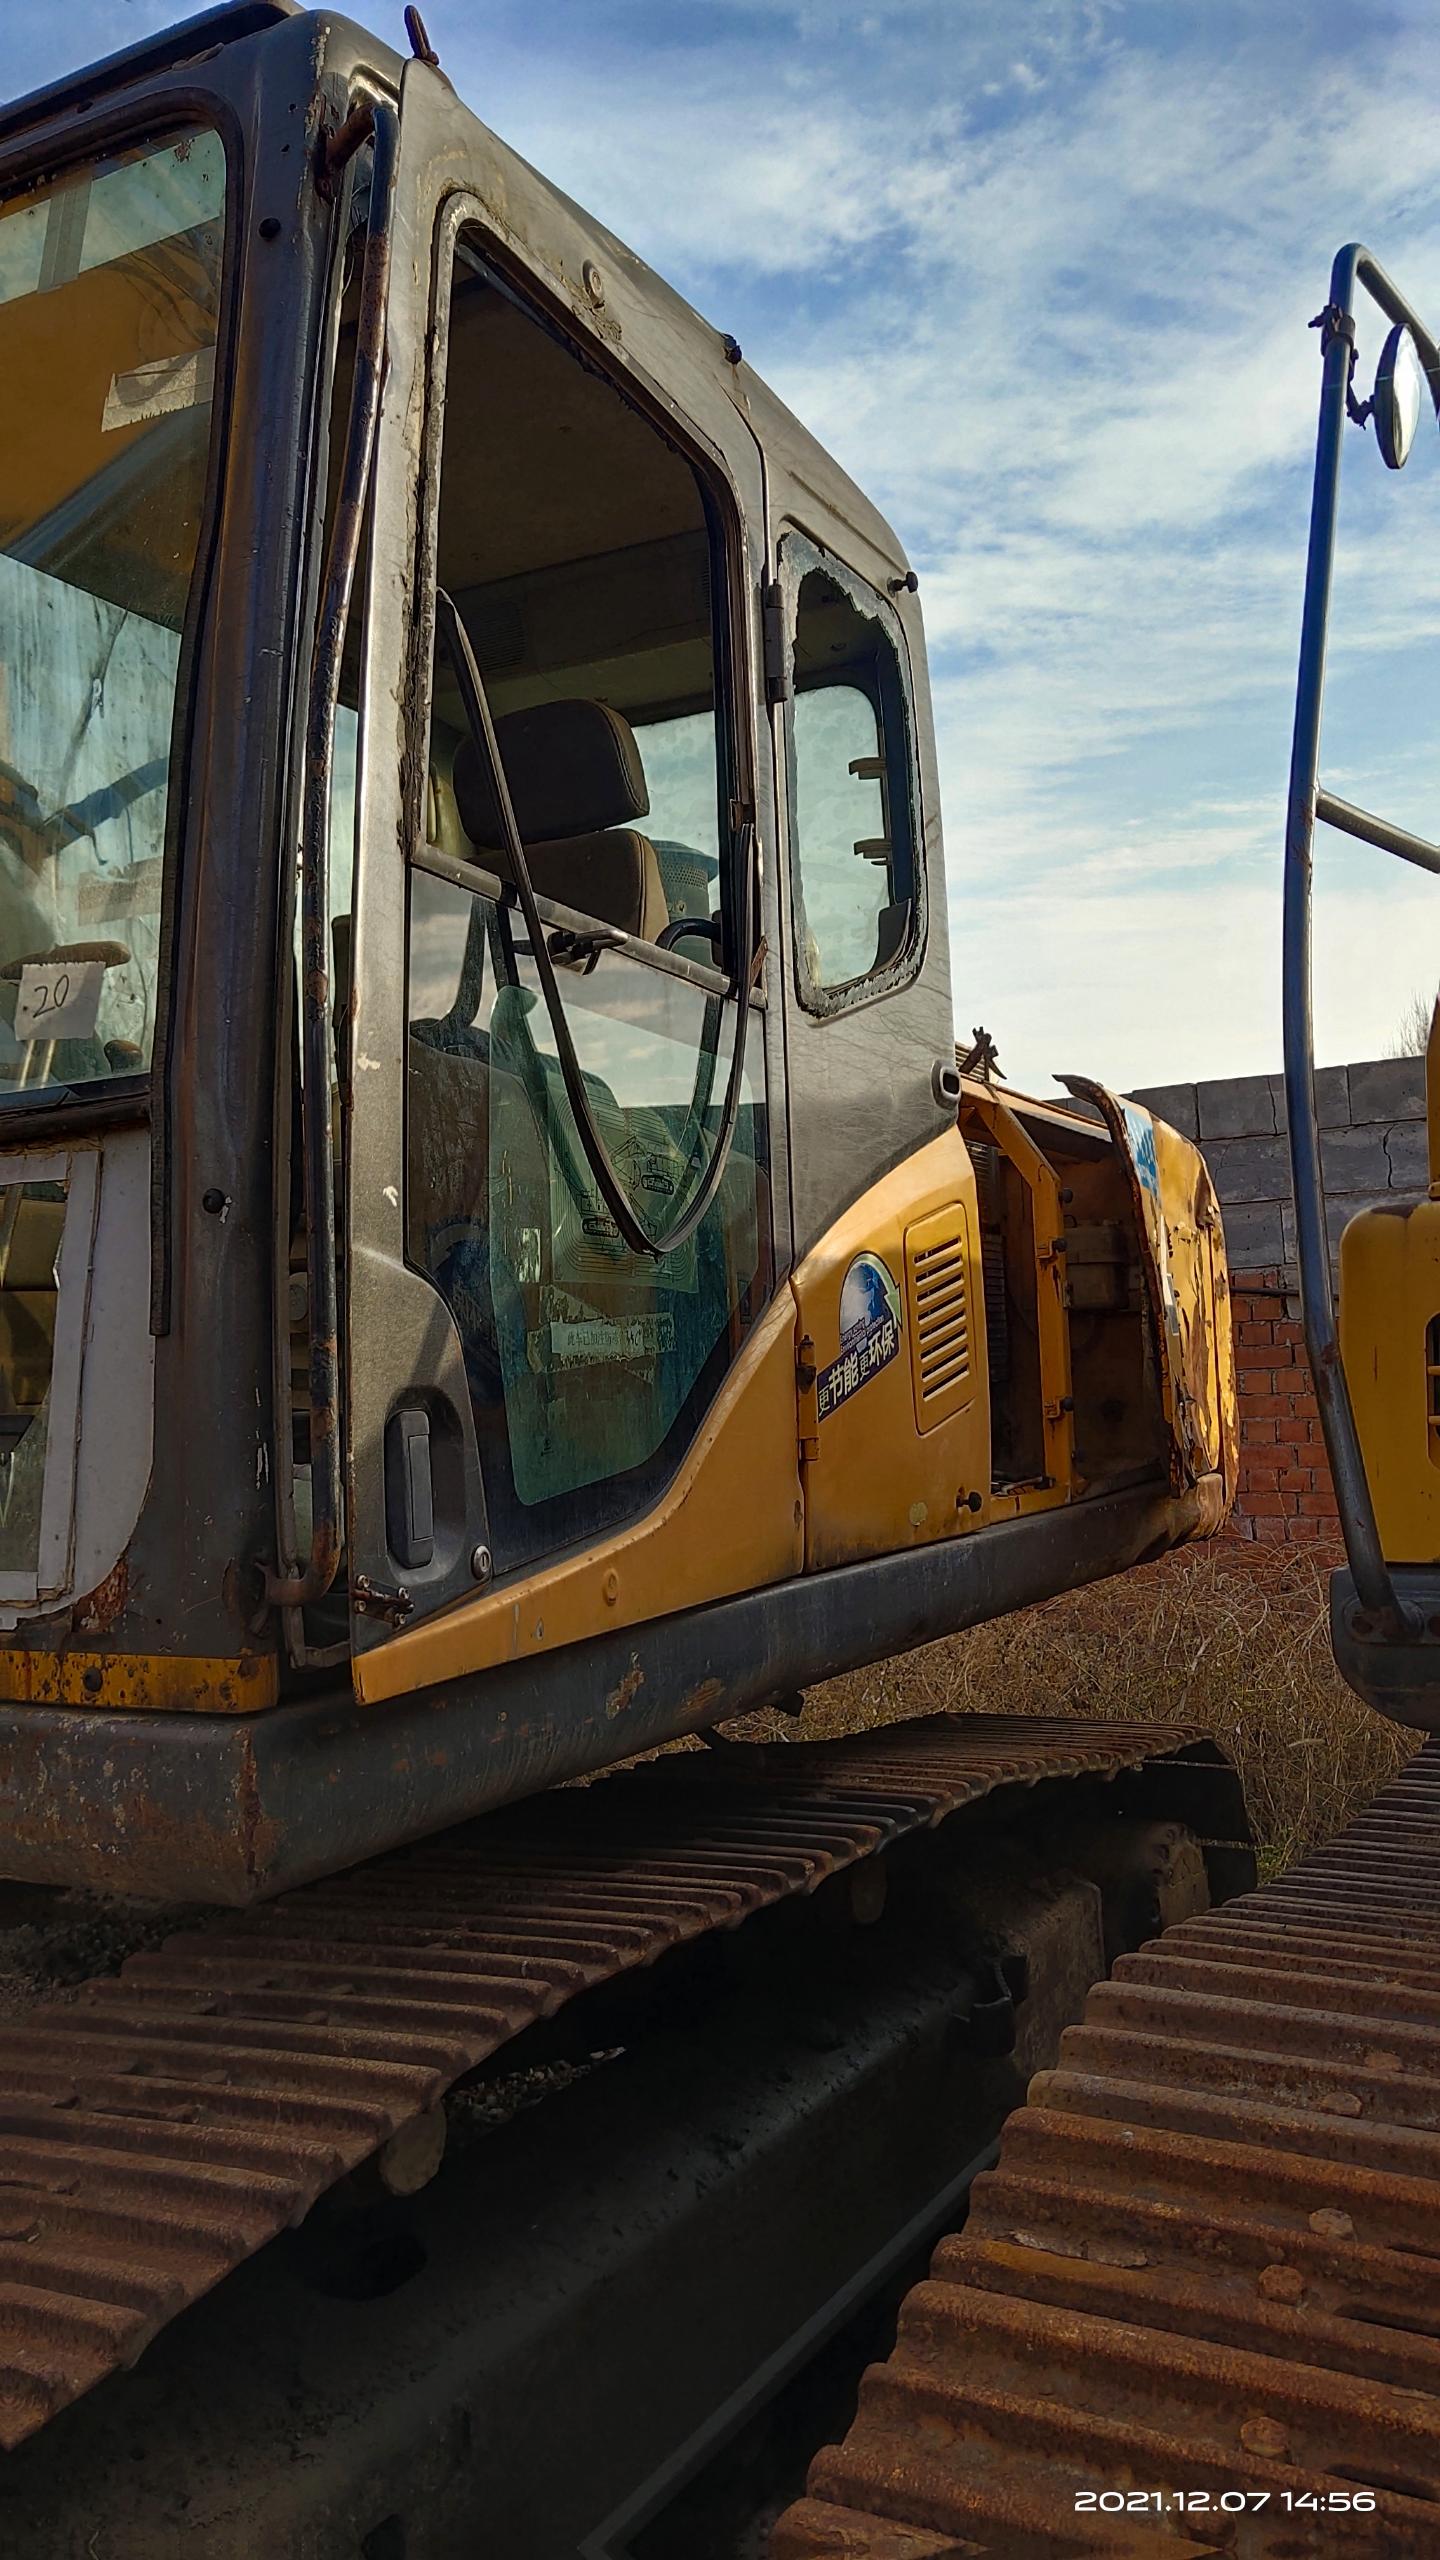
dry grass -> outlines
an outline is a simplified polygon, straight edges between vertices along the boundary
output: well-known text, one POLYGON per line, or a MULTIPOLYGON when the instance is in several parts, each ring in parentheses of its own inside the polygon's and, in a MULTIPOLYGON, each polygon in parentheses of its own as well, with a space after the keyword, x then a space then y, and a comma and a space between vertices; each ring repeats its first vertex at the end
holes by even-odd
POLYGON ((1189 1549, 1116 1579, 948 1639, 808 1692, 803 1720, 747 1718, 745 1730, 816 1738, 940 1710, 1183 1721, 1201 1725, 1215 1736, 1240 1769, 1265 1872, 1271 1872, 1341 1826, 1418 1746, 1419 1736, 1372 1715, 1341 1682, 1330 1656, 1326 1601, 1329 1553, 1220 1543, 1189 1549))

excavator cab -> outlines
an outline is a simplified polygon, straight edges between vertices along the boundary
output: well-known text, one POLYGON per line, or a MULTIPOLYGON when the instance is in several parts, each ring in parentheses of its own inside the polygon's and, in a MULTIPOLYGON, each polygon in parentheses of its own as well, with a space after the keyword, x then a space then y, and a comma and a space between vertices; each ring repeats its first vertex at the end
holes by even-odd
POLYGON ((0 1775, 5 1873, 243 1902, 1147 1554, 1219 1521, 1234 1473, 1224 1245, 1204 1166, 1186 1143, 1095 1086, 1036 1103, 1002 1086, 984 1043, 958 1072, 935 760, 916 579, 892 530, 714 328, 476 121, 424 48, 407 63, 339 17, 238 0, 0 113, 0 1775))
POLYGON ((1327 791, 1318 780, 1324 673, 1345 424, 1371 426, 1385 467, 1399 471, 1409 456, 1426 399, 1440 420, 1440 349, 1410 304, 1367 249, 1351 243, 1333 261, 1328 304, 1318 316, 1323 372, 1286 833, 1283 984, 1286 1093, 1300 1281, 1307 1340, 1349 1564, 1331 1580, 1332 1636, 1337 1662, 1353 1689, 1382 1713, 1423 1730, 1440 1731, 1440 1007, 1432 1018, 1426 1068, 1430 1193, 1417 1203, 1371 1208, 1350 1219, 1339 1239, 1337 1319, 1314 1093, 1310 945, 1314 830, 1317 821, 1430 873, 1440 872, 1440 847, 1327 791), (1387 325, 1370 398, 1356 396, 1357 310, 1375 309, 1387 325))

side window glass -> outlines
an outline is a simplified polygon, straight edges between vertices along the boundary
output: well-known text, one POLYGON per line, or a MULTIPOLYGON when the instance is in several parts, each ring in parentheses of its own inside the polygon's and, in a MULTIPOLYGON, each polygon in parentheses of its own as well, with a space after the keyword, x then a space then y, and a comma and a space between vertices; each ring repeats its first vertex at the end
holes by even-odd
MULTIPOLYGON (((660 1260, 627 1250, 597 1194, 564 1092, 531 955, 502 904, 417 868, 411 873, 408 1062, 407 1223, 409 1256, 446 1298, 461 1338, 485 1477, 491 1546, 501 1572, 615 1525, 652 1497, 686 1445, 770 1290, 764 1111, 748 1065, 735 1142, 714 1205, 688 1243, 660 1260)), ((609 948, 567 990, 570 1026, 587 1084, 625 1176, 652 1215, 690 1186, 697 1152, 710 1144, 734 1035, 735 1008, 609 948)))
POLYGON ((824 562, 809 544, 793 536, 785 547, 793 605, 793 688, 789 729, 789 789, 798 975, 802 1000, 815 1011, 831 1011, 909 976, 923 945, 923 880, 918 862, 911 734, 905 678, 889 619, 879 600, 837 563, 824 562))
POLYGON ((185 618, 200 544, 210 447, 223 253, 225 158, 219 134, 199 129, 97 159, 0 203, 0 727, 0 1104, 38 1088, 90 1088, 149 1069, 155 1028, 171 751, 185 618))
MULTIPOLYGON (((435 570, 465 627, 486 684, 511 800, 590 1113, 637 1219, 652 1236, 683 1219, 719 1147, 741 1011, 727 973, 734 907, 729 607, 719 502, 675 443, 511 294, 461 232, 450 301, 435 570)), ((772 1291, 763 1036, 753 1005, 725 1167, 702 1218, 672 1253, 634 1253, 602 1200, 567 1091, 529 930, 517 902, 488 760, 477 751, 447 655, 435 665, 424 837, 410 872, 406 1252, 448 1305, 463 1347, 497 1574, 522 1569, 642 1511, 673 1474, 772 1291)))

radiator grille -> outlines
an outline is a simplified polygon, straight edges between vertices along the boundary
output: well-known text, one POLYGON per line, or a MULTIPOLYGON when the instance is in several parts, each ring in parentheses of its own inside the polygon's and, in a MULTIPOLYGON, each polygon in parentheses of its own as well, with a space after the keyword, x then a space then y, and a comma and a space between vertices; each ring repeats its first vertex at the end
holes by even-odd
POLYGON ((906 1261, 913 1380, 917 1422, 922 1431, 930 1429, 970 1401, 972 1337, 969 1298, 970 1261, 969 1224, 964 1204, 958 1203, 909 1231, 906 1261))

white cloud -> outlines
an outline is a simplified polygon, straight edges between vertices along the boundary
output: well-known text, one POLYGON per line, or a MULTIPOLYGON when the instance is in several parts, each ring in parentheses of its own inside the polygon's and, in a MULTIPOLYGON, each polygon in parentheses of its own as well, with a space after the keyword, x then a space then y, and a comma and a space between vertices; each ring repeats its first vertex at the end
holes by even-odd
MULTIPOLYGON (((1310 320, 1337 240, 1368 234, 1411 291, 1440 313, 1440 39, 1419 0, 1359 0, 1343 33, 1318 0, 1251 14, 1158 0, 729 0, 723 9, 592 0, 541 46, 514 0, 494 0, 482 32, 468 0, 432 0, 426 14, 452 78, 498 129, 743 339, 747 352, 898 524, 922 572, 945 791, 960 1014, 992 1022, 1011 1067, 1031 1076, 1056 1063, 1151 1079, 1278 1063, 1279 849, 1319 362, 1310 320)), ((1336 608, 1330 779, 1440 837, 1440 756, 1427 746, 1416 652, 1440 635, 1436 457, 1427 449, 1397 488, 1352 437, 1336 608)), ((1440 891, 1420 880, 1371 888, 1378 856, 1356 872, 1322 862, 1317 922, 1322 1030, 1332 1056, 1372 1049, 1440 948, 1440 891)), ((112 45, 154 21, 156 0, 122 10, 97 1, 72 23, 112 45)), ((1363 326, 1367 370, 1381 330, 1363 326)))

